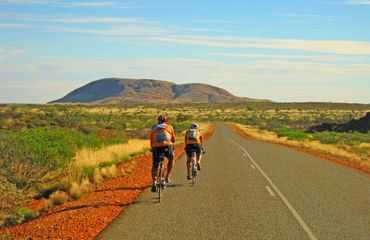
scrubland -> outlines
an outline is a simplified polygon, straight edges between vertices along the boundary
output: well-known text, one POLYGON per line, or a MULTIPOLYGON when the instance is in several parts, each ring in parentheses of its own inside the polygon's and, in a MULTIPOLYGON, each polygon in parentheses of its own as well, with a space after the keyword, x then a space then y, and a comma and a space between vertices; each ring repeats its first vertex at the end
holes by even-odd
MULTIPOLYGON (((179 142, 183 140, 183 132, 195 118, 181 114, 181 109, 151 108, 140 106, 121 107, 65 105, 1 105, 0 110, 0 179, 2 183, 0 190, 1 199, 0 212, 0 226, 7 226, 30 220, 39 213, 23 208, 34 198, 41 199, 42 205, 41 211, 53 205, 60 204, 70 199, 78 199, 85 193, 91 191, 105 178, 111 178, 123 174, 129 174, 131 169, 119 170, 115 166, 134 156, 149 153, 149 133, 159 114, 168 114, 175 129, 179 142)), ((204 131, 210 124, 201 124, 204 131)))
POLYGON ((136 155, 148 153, 149 147, 149 133, 159 114, 168 114, 176 133, 178 142, 182 143, 184 132, 193 120, 201 123, 202 132, 206 132, 212 122, 231 122, 256 139, 279 142, 312 149, 339 156, 345 159, 368 167, 370 155, 370 133, 338 133, 328 132, 309 134, 305 132, 308 127, 326 122, 331 123, 342 123, 354 118, 360 118, 370 109, 369 105, 354 104, 296 103, 216 103, 208 104, 129 105, 125 106, 77 105, 0 105, 0 114, 0 226, 7 226, 30 220, 40 213, 24 208, 32 199, 37 198, 42 201, 40 212, 53 205, 62 203, 71 199, 78 199, 85 193, 91 191, 105 178, 111 178, 123 174, 129 174, 131 169, 120 170, 115 166, 136 155))

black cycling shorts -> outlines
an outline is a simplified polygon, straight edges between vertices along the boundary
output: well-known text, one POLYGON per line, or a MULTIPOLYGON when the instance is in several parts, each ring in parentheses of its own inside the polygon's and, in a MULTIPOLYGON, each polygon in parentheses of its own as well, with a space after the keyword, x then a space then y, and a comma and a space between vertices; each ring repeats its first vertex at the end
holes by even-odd
POLYGON ((173 146, 164 146, 162 147, 153 147, 152 152, 153 159, 153 163, 158 163, 159 161, 159 156, 163 153, 166 158, 171 162, 173 161, 174 154, 173 150, 173 146))
POLYGON ((191 157, 191 152, 194 151, 196 152, 197 156, 201 156, 200 155, 202 151, 202 145, 200 144, 187 144, 185 149, 186 151, 187 156, 188 158, 191 157))

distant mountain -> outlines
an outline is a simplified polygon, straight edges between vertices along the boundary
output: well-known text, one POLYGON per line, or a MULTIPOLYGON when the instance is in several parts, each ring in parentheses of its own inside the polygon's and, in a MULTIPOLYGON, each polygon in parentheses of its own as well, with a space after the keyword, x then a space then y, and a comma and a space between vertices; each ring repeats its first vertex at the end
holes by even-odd
POLYGON ((71 92, 62 98, 51 102, 52 103, 103 103, 112 104, 146 102, 157 103, 161 102, 192 103, 199 102, 203 103, 208 102, 251 102, 266 101, 247 98, 236 97, 224 89, 205 84, 195 83, 181 85, 170 82, 158 80, 140 79, 108 78, 94 81, 71 92))

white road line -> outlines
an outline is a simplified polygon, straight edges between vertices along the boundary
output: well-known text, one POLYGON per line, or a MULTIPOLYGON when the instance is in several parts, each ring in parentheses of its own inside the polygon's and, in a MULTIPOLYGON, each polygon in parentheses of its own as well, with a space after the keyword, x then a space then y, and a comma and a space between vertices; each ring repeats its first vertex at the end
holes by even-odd
POLYGON ((276 196, 272 189, 268 186, 266 186, 267 191, 269 192, 270 196, 275 197, 276 196))
POLYGON ((231 139, 228 139, 236 145, 242 150, 243 150, 250 160, 269 183, 274 190, 282 200, 292 214, 311 240, 317 240, 317 237, 313 234, 311 230, 298 213, 283 194, 280 191, 270 178, 268 176, 255 161, 250 155, 245 148, 244 148, 238 143, 231 139))
POLYGON ((249 166, 254 170, 255 170, 255 166, 252 164, 249 166))

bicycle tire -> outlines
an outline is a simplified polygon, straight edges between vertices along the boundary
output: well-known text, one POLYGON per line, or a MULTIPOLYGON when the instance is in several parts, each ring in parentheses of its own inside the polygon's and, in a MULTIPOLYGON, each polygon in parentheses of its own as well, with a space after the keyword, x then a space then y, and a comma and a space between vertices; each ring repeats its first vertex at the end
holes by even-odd
POLYGON ((162 192, 162 175, 163 167, 163 163, 161 160, 160 165, 159 176, 157 180, 158 197, 158 201, 159 203, 161 202, 162 192))
POLYGON ((196 153, 195 156, 192 156, 192 163, 191 161, 192 167, 191 165, 192 169, 191 167, 192 177, 192 184, 194 188, 196 181, 197 174, 196 176, 196 153))

